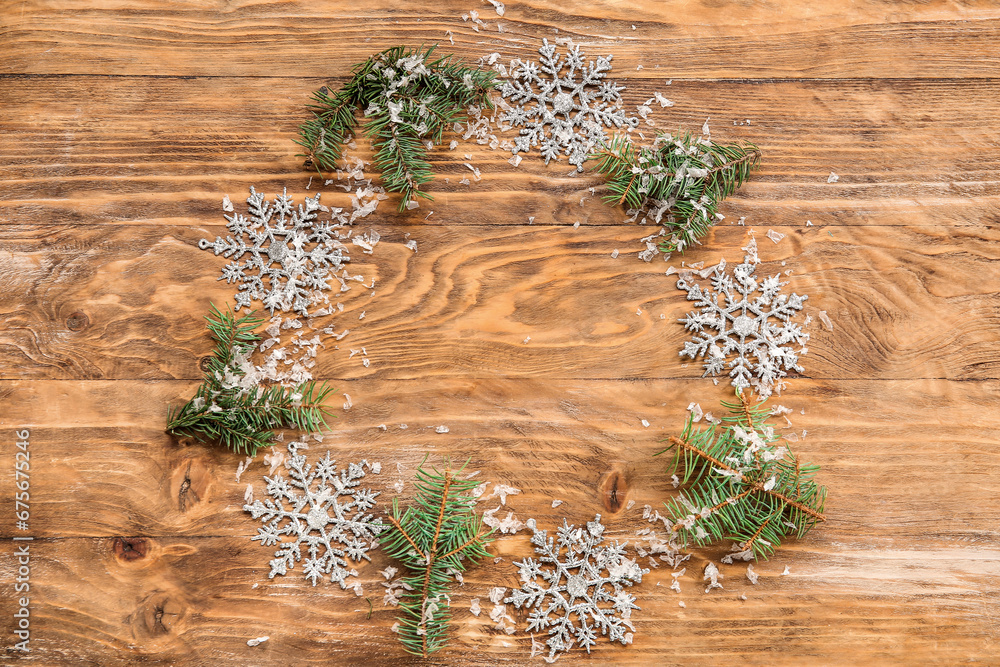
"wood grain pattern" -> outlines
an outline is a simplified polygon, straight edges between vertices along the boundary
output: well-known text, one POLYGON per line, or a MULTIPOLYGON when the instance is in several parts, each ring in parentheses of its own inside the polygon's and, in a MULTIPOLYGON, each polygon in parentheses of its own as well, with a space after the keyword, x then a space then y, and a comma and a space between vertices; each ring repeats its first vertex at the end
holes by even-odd
POLYGON ((670 67, 666 77, 719 78, 979 77, 996 74, 1000 62, 995 47, 1000 39, 1000 11, 995 7, 938 0, 920 7, 882 2, 859 6, 844 0, 824 4, 822 9, 811 5, 709 2, 645 2, 638 13, 633 5, 609 1, 556 4, 541 2, 510 3, 502 19, 485 3, 411 1, 402 6, 389 0, 366 3, 364 13, 342 2, 240 2, 201 7, 196 3, 147 2, 139 10, 129 3, 94 1, 61 10, 46 3, 3 3, 8 25, 0 56, 10 72, 40 74, 123 74, 205 76, 225 75, 283 77, 291 75, 329 76, 331 71, 345 71, 368 55, 401 42, 447 42, 446 31, 453 31, 456 49, 487 53, 502 46, 514 57, 535 55, 541 37, 567 36, 594 49, 611 48, 624 68, 633 71, 636 65, 670 67), (460 15, 477 8, 489 26, 477 32, 460 15))
MULTIPOLYGON (((329 378, 406 378, 481 375, 596 378, 701 377, 701 363, 681 363, 676 352, 690 335, 674 323, 692 309, 661 261, 645 263, 635 259, 639 236, 651 230, 633 225, 584 228, 541 226, 390 226, 373 223, 384 238, 374 258, 363 256, 351 269, 377 281, 374 293, 357 287, 344 296, 345 313, 315 323, 353 330, 348 339, 319 357, 318 372, 329 378), (372 363, 367 369, 347 352, 364 346, 372 363), (420 240, 416 254, 401 245, 407 233, 420 240), (612 259, 616 247, 629 254, 612 259)), ((226 232, 224 228, 134 226, 19 227, 7 230, 3 244, 23 263, 9 280, 8 330, 0 333, 0 344, 18 364, 7 368, 4 377, 64 378, 198 378, 198 360, 210 351, 202 318, 210 301, 221 304, 232 298, 233 287, 217 279, 225 260, 197 248, 197 239, 226 232), (22 294, 37 294, 50 309, 44 314, 19 303, 22 294), (87 325, 71 332, 69 318, 82 312, 87 325)), ((990 269, 1000 257, 996 229, 921 227, 805 227, 773 227, 789 236, 776 245, 761 234, 762 276, 792 270, 787 289, 810 295, 806 313, 826 310, 835 322, 832 332, 816 326, 806 365, 808 375, 823 378, 991 378, 997 375, 1000 353, 991 336, 1000 328, 1000 275, 990 269), (953 266, 946 274, 937 268, 951 257, 953 266), (962 325, 942 328, 942 320, 962 325)), ((748 238, 744 226, 719 226, 685 261, 740 261, 748 238)))
MULTIPOLYGON (((794 429, 810 432, 798 448, 808 460, 822 455, 831 496, 828 524, 756 568, 764 575, 756 588, 743 578, 743 566, 724 566, 726 593, 704 596, 698 574, 706 558, 717 559, 724 550, 700 551, 682 579, 682 594, 667 590, 671 579, 666 567, 648 574, 636 645, 624 651, 599 647, 596 659, 641 664, 660 661, 662 633, 672 636, 672 661, 716 660, 741 646, 747 658, 794 659, 834 639, 820 628, 835 627, 860 649, 890 626, 907 652, 933 651, 942 660, 970 655, 971 642, 997 640, 986 619, 1000 583, 995 528, 1000 515, 993 501, 999 483, 981 472, 997 467, 1000 420, 991 408, 1000 393, 1000 383, 938 380, 801 382, 783 402, 793 408, 794 429), (984 415, 974 423, 951 420, 956 406, 984 415), (950 609, 950 624, 931 622, 941 605, 950 609), (855 415, 849 422, 829 424, 830 413, 855 415), (965 460, 964 470, 948 469, 957 456, 965 460), (928 434, 918 444, 909 439, 912 431, 928 434), (908 433, 893 426, 908 418, 908 433)), ((272 635, 268 650, 252 654, 256 664, 279 664, 284 650, 314 661, 331 649, 345 662, 365 661, 373 642, 380 657, 398 663, 402 657, 384 639, 393 611, 380 605, 378 570, 390 564, 380 553, 360 570, 366 596, 373 597, 376 623, 364 624, 368 602, 334 587, 305 586, 297 574, 266 580, 268 551, 248 540, 254 529, 239 510, 247 480, 260 492, 261 461, 254 464, 237 484, 232 471, 237 457, 206 446, 180 446, 159 432, 161 407, 187 394, 188 383, 119 381, 7 381, 0 385, 11 406, 3 421, 32 427, 33 446, 48 456, 34 483, 41 561, 35 574, 46 602, 38 612, 40 627, 53 627, 45 648, 52 654, 86 657, 80 646, 99 636, 105 662, 149 653, 163 660, 246 659, 242 644, 248 636, 272 635), (112 624, 103 590, 118 585, 112 624), (59 582, 67 576, 77 582, 68 601, 59 582), (88 513, 66 514, 67 494, 88 513), (292 628, 277 627, 269 620, 277 615, 295 622, 292 628), (181 474, 191 481, 189 494, 177 495, 181 474), (310 628, 312 635, 304 639, 296 628, 310 628)), ((660 462, 649 463, 659 438, 683 422, 685 400, 708 393, 702 381, 555 381, 486 379, 450 381, 352 381, 343 387, 361 398, 316 450, 331 449, 339 460, 354 460, 383 451, 406 468, 401 474, 390 464, 370 484, 390 497, 395 480, 407 481, 427 449, 471 458, 484 479, 525 489, 507 505, 546 524, 605 515, 614 538, 635 540, 643 505, 657 505, 671 486, 660 462), (620 479, 617 504, 601 493, 603 479, 611 473, 620 479), (451 427, 447 435, 432 432, 441 422, 451 427), (643 416, 653 421, 648 431, 638 423, 643 416), (552 498, 566 503, 552 510, 552 498)), ((481 650, 489 664, 521 664, 524 639, 496 633, 466 611, 472 596, 485 600, 489 586, 517 584, 510 562, 526 553, 526 537, 500 539, 490 550, 504 560, 473 569, 456 598, 458 629, 454 651, 481 650)), ((10 557, 0 561, 0 573, 13 571, 10 557)))
MULTIPOLYGON (((0 662, 48 665, 527 664, 531 640, 522 628, 510 637, 489 622, 488 588, 519 584, 511 562, 531 553, 525 533, 495 541, 496 559, 471 569, 456 594, 453 645, 426 662, 406 657, 390 630, 395 610, 381 605, 381 552, 359 568, 365 594, 305 583, 299 574, 267 579, 269 551, 248 539, 257 529, 241 508, 247 483, 262 493, 260 460, 236 481, 238 457, 215 448, 173 440, 162 432, 166 408, 190 396, 209 346, 201 319, 209 302, 224 303, 234 290, 216 279, 224 261, 197 249, 198 239, 221 233, 221 196, 240 202, 249 186, 301 196, 319 190, 329 206, 347 199, 303 170, 291 140, 311 90, 343 79, 352 63, 396 42, 436 42, 464 56, 533 57, 542 38, 570 37, 592 57, 611 52, 630 107, 661 91, 676 103, 642 131, 697 129, 709 117, 714 138, 754 140, 765 151, 762 169, 722 208, 729 219, 675 264, 738 260, 752 225, 767 273, 790 270, 788 289, 809 295, 807 313, 829 312, 833 331, 813 323, 805 376, 792 378, 784 395, 803 458, 822 464, 830 520, 759 567, 761 581, 753 587, 740 566, 723 566, 725 590, 705 595, 700 572, 726 548, 696 551, 675 594, 667 568, 654 569, 641 585, 634 646, 597 645, 590 657, 575 650, 563 660, 615 665, 991 664, 1000 634, 994 615, 1000 600, 1000 411, 1000 131, 994 110, 1000 91, 1000 10, 988 4, 934 0, 918 3, 668 2, 507 3, 505 17, 472 2, 215 2, 90 0, 66 7, 50 2, 0 2, 0 505, 13 495, 13 430, 32 432, 32 653, 23 656, 5 645, 0 662), (460 15, 477 8, 490 27, 477 33, 460 15), (769 228, 788 235, 776 246, 763 235, 769 228), (482 600, 482 616, 468 612, 472 597, 482 600), (251 649, 245 640, 265 635, 270 641, 251 649)), ((604 515, 611 537, 635 542, 645 504, 658 508, 673 492, 657 440, 678 430, 692 401, 711 411, 727 393, 677 357, 685 333, 673 322, 689 309, 662 261, 637 261, 638 239, 656 230, 627 222, 591 194, 601 180, 529 157, 515 170, 500 153, 466 144, 433 153, 435 202, 399 215, 389 201, 364 223, 384 236, 374 255, 355 255, 351 265, 377 286, 342 295, 348 338, 322 352, 316 372, 354 399, 320 446, 340 460, 382 460, 385 472, 367 479, 389 501, 426 453, 470 460, 483 479, 523 489, 507 505, 546 526, 604 515), (479 184, 458 185, 465 152, 484 175, 479 184), (364 346, 372 363, 367 369, 348 351, 364 346), (401 245, 405 234, 419 243, 415 254, 401 245)), ((16 563, 13 513, 0 511, 0 629, 8 638, 16 563)))

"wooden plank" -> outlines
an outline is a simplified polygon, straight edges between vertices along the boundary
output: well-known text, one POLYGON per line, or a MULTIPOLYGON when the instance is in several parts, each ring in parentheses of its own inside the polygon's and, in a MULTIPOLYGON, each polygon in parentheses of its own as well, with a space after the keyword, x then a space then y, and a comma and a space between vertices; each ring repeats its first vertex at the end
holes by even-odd
MULTIPOLYGON (((283 79, 280 88, 270 79, 225 78, 185 79, 74 77, 0 78, 0 122, 10 130, 0 136, 0 176, 5 182, 0 221, 26 223, 186 224, 190 220, 219 220, 221 193, 228 192, 236 200, 252 185, 268 191, 289 187, 292 192, 320 188, 321 179, 303 167, 292 139, 310 93, 324 83, 319 79, 283 79)), ((662 90, 677 104, 651 114, 660 130, 698 131, 709 117, 716 141, 750 140, 765 152, 761 170, 724 206, 726 215, 781 225, 818 224, 849 225, 990 225, 1000 212, 1000 166, 997 155, 1000 131, 985 110, 1000 96, 1000 83, 993 80, 943 81, 675 82, 667 88, 662 79, 631 83, 625 97, 631 108, 662 90), (826 183, 831 170, 841 176, 838 183, 826 183)), ((507 225, 535 216, 538 223, 619 225, 625 214, 592 199, 583 207, 574 206, 594 188, 603 193, 602 179, 586 174, 571 179, 565 162, 546 168, 536 154, 527 155, 517 170, 506 162, 510 154, 465 141, 454 153, 440 147, 431 156, 438 179, 427 187, 437 201, 408 215, 388 217, 430 225, 464 222, 507 225), (465 153, 483 172, 482 182, 463 186, 465 153)), ((642 127, 649 138, 658 128, 642 127)))
MULTIPOLYGON (((391 632, 396 610, 382 605, 379 569, 387 564, 380 555, 360 569, 363 597, 326 583, 313 588, 300 578, 268 580, 260 549, 241 538, 192 537, 188 538, 39 540, 33 543, 33 636, 31 653, 17 658, 18 664, 67 664, 133 665, 137 663, 277 665, 298 664, 413 664, 391 632), (271 639, 257 648, 248 648, 245 641, 264 635, 271 639)), ((928 655, 932 664, 990 664, 997 635, 991 616, 998 602, 997 551, 965 546, 924 551, 859 548, 839 559, 822 552, 792 549, 781 559, 757 566, 761 578, 755 587, 744 578, 745 566, 723 566, 725 590, 705 594, 699 574, 704 561, 694 560, 681 580, 681 594, 669 590, 669 569, 652 571, 642 582, 641 610, 634 612, 635 640, 628 648, 600 641, 589 656, 575 651, 562 660, 635 665, 715 664, 738 653, 747 664, 912 664, 913 655, 928 655), (941 573, 940 563, 955 563, 950 572, 941 573), (784 565, 790 564, 791 574, 781 577, 784 565)), ((512 610, 520 631, 510 637, 495 629, 487 616, 493 606, 487 598, 491 586, 516 587, 519 581, 510 561, 529 551, 528 537, 520 535, 503 542, 501 561, 472 569, 453 595, 454 622, 451 644, 431 659, 430 664, 524 665, 531 650, 525 615, 512 610), (478 598, 484 610, 478 618, 467 611, 472 598, 478 598)), ((0 556, 0 573, 10 577, 14 561, 7 549, 0 556)))
MULTIPOLYGON (((821 479, 830 488, 829 521, 758 566, 762 583, 750 586, 742 565, 723 566, 725 590, 706 595, 699 576, 708 558, 717 561, 724 548, 698 550, 681 580, 682 594, 669 591, 669 568, 653 569, 641 585, 635 644, 626 650, 600 643, 592 659, 627 664, 713 663, 739 652, 750 664, 865 661, 900 664, 921 653, 942 662, 987 660, 998 633, 989 618, 1000 597, 1000 548, 995 531, 1000 480, 986 472, 996 467, 1000 417, 991 409, 1000 394, 998 382, 910 381, 802 382, 780 402, 791 407, 795 431, 809 430, 798 452, 824 466, 821 479)), ((140 659, 188 663, 211 659, 228 663, 285 664, 292 654, 298 662, 408 662, 390 633, 394 611, 381 605, 380 570, 390 563, 378 552, 359 570, 364 596, 329 585, 310 587, 298 573, 267 580, 269 551, 249 541, 255 523, 239 510, 247 481, 260 488, 261 463, 257 461, 237 484, 232 476, 239 457, 204 446, 181 447, 159 434, 163 406, 186 392, 187 383, 118 381, 7 381, 0 384, 5 405, 3 429, 28 427, 32 430, 33 518, 40 539, 33 543, 33 660, 46 664, 77 662, 124 664, 140 659), (182 502, 177 495, 177 480, 185 470, 196 494, 182 502), (266 634, 272 639, 257 650, 247 649, 245 640, 266 634)), ((654 440, 680 426, 688 399, 702 397, 702 407, 724 393, 703 381, 637 381, 467 380, 360 382, 346 384, 357 400, 313 454, 329 446, 341 462, 388 452, 407 469, 366 478, 388 498, 396 478, 407 480, 425 451, 472 458, 483 479, 524 489, 507 500, 519 517, 553 525, 563 516, 578 523, 602 512, 611 538, 635 542, 643 504, 655 505, 673 493, 654 440), (608 474, 618 477, 619 503, 611 503, 605 489, 608 474), (451 428, 444 436, 430 430, 442 422, 451 428), (638 424, 641 416, 654 422, 649 430, 638 424), (565 501, 557 510, 550 507, 552 497, 565 501)), ((509 638, 487 621, 489 587, 518 585, 514 561, 530 551, 526 535, 498 539, 490 549, 502 560, 473 568, 455 594, 456 640, 438 659, 466 664, 523 664, 531 642, 522 631, 509 638), (478 619, 466 611, 472 597, 479 597, 485 611, 478 619)), ((7 548, 0 557, 0 577, 12 577, 15 561, 7 548)), ((9 493, 10 479, 0 477, 0 495, 9 493)), ((1 529, 8 540, 12 530, 5 517, 1 529)))
MULTIPOLYGON (((358 287, 343 295, 344 314, 318 319, 315 326, 352 330, 339 344, 327 335, 314 375, 325 378, 518 377, 628 378, 701 377, 701 366, 677 356, 689 334, 675 322, 692 309, 661 261, 637 261, 638 238, 651 230, 635 225, 581 228, 542 226, 388 226, 372 223, 384 237, 374 256, 356 256, 350 271, 376 281, 374 292, 358 287), (367 369, 348 350, 364 347, 371 364, 367 369), (419 242, 416 254, 401 244, 407 232, 419 242), (616 247, 626 255, 612 259, 616 247)), ((224 231, 223 227, 57 226, 0 229, 10 288, 0 299, 9 326, 0 333, 3 378, 199 378, 198 361, 211 350, 202 319, 210 303, 230 303, 236 287, 216 280, 226 260, 196 248, 198 239, 224 231)), ((773 228, 789 236, 775 246, 760 228, 762 276, 791 270, 786 290, 810 296, 805 313, 827 311, 835 323, 829 332, 814 321, 810 353, 801 360, 808 376, 818 378, 997 378, 1000 351, 995 343, 1000 320, 1000 276, 992 269, 1000 254, 997 229, 920 227, 773 228)), ((717 226, 702 247, 687 253, 685 262, 740 262, 748 236, 744 226, 717 226)))
POLYGON ((893 5, 884 9, 840 0, 822 5, 747 5, 734 12, 726 3, 646 2, 640 6, 610 2, 569 4, 558 7, 545 3, 508 3, 504 18, 498 18, 488 4, 467 2, 409 2, 404 8, 388 0, 366 3, 363 13, 340 3, 246 2, 221 8, 159 0, 138 8, 119 2, 78 3, 70 10, 42 2, 4 2, 2 12, 8 26, 0 50, 6 71, 13 73, 286 77, 290 75, 324 76, 346 70, 372 53, 400 43, 449 43, 447 31, 453 31, 456 52, 474 57, 498 50, 506 57, 534 57, 542 38, 570 37, 593 56, 612 52, 623 71, 660 66, 677 78, 724 78, 963 77, 996 76, 1000 62, 1000 12, 992 5, 956 4, 940 0, 913 7, 893 5), (477 9, 488 25, 477 33, 460 15, 477 9))
MULTIPOLYGON (((391 498, 395 481, 407 482, 425 453, 450 456, 483 471, 482 478, 522 488, 523 494, 507 499, 510 506, 549 522, 571 510, 578 517, 600 513, 634 528, 644 524, 639 515, 644 504, 656 506, 672 492, 666 460, 652 459, 660 440, 681 430, 691 401, 716 414, 727 391, 704 380, 440 379, 435 381, 359 380, 341 383, 340 390, 351 394, 355 406, 345 411, 336 403, 334 429, 310 450, 320 456, 329 449, 339 461, 382 458, 386 472, 366 479, 391 498), (617 476, 616 502, 607 495, 607 478, 617 476), (566 507, 550 508, 553 499, 565 500, 566 507), (447 435, 433 432, 441 424, 449 427, 447 435)), ((870 539, 897 547, 942 539, 991 546, 1000 509, 988 501, 1000 482, 983 474, 997 465, 1000 416, 990 409, 1000 395, 998 381, 898 380, 812 381, 796 380, 793 392, 773 400, 792 409, 792 427, 782 426, 779 433, 808 433, 794 448, 803 458, 824 465, 823 482, 830 487, 830 521, 808 539, 819 548, 835 552, 837 542, 870 539), (946 514, 954 520, 928 531, 935 518, 946 514), (906 430, 892 426, 905 418, 906 430)), ((246 484, 253 483, 259 495, 265 465, 260 455, 237 484, 234 473, 242 457, 208 445, 176 441, 162 433, 167 408, 189 397, 193 384, 179 381, 2 381, 0 388, 6 408, 0 423, 5 429, 32 429, 34 518, 40 537, 187 536, 191 535, 248 536, 255 532, 241 510, 246 484)), ((13 535, 12 517, 3 516, 2 535, 13 535)), ((0 492, 12 491, 12 475, 0 478, 0 492)))

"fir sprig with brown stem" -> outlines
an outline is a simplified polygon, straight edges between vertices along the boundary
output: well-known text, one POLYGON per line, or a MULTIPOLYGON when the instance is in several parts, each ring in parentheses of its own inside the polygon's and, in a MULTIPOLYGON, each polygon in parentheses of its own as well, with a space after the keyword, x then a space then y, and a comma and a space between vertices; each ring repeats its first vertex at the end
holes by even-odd
POLYGON ((735 553, 730 558, 768 558, 786 537, 802 537, 818 523, 824 521, 825 487, 818 486, 813 479, 820 466, 800 463, 787 445, 774 445, 779 438, 766 422, 770 412, 764 408, 766 401, 755 402, 746 392, 738 394, 739 402, 722 402, 729 413, 721 425, 697 429, 691 416, 681 436, 667 438, 668 447, 657 454, 674 450, 673 472, 687 488, 667 505, 674 531, 682 544, 702 545, 724 539, 735 540, 735 553))
POLYGON ((495 72, 465 65, 452 55, 432 57, 435 47, 412 49, 399 45, 376 54, 355 67, 350 80, 335 92, 324 86, 312 95, 313 103, 308 106, 315 117, 300 126, 296 142, 305 149, 306 164, 314 166, 318 171, 334 170, 346 144, 354 134, 358 109, 364 114, 363 132, 371 138, 375 152, 375 165, 382 173, 385 190, 402 193, 400 212, 414 197, 433 198, 420 187, 434 178, 427 159, 428 143, 439 144, 445 131, 466 118, 470 104, 492 109, 493 105, 487 94, 498 86, 495 72))
POLYGON ((643 210, 664 226, 668 234, 659 244, 662 252, 682 251, 690 245, 698 242, 718 220, 718 205, 743 184, 760 163, 761 152, 753 143, 736 143, 724 145, 687 134, 676 136, 661 133, 651 146, 637 146, 625 135, 615 136, 589 157, 597 162, 593 169, 608 179, 609 193, 603 199, 612 206, 624 204, 631 209, 643 210))
POLYGON ((327 426, 325 418, 331 416, 323 401, 334 391, 325 384, 306 382, 294 387, 275 385, 268 387, 242 387, 239 380, 245 376, 250 355, 261 337, 254 331, 265 319, 251 313, 237 319, 229 309, 222 313, 213 303, 205 320, 216 346, 208 362, 204 377, 193 398, 180 408, 169 408, 166 432, 174 436, 191 437, 200 441, 216 442, 238 453, 254 456, 258 448, 273 444, 276 429, 284 427, 313 432, 327 426))
POLYGON ((468 495, 476 485, 475 481, 458 479, 465 465, 454 471, 445 459, 443 470, 425 469, 426 457, 417 471, 414 483, 416 490, 412 506, 402 511, 396 498, 388 519, 389 527, 380 537, 382 548, 392 557, 401 561, 411 574, 403 579, 407 589, 400 599, 399 638, 408 652, 425 657, 444 646, 450 617, 449 585, 453 576, 466 570, 464 561, 472 561, 489 556, 485 546, 491 541, 491 530, 484 528, 481 516, 475 512, 475 499, 468 495))

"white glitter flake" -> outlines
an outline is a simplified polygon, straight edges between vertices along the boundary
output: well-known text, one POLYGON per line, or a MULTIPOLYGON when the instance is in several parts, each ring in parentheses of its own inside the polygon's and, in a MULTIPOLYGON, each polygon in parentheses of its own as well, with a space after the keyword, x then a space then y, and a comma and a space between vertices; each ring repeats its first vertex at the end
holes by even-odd
POLYGON ((583 163, 595 147, 607 139, 606 127, 634 129, 639 123, 639 118, 628 116, 620 106, 622 86, 603 80, 607 72, 611 70, 611 55, 586 63, 578 46, 572 46, 564 57, 556 54, 556 46, 544 39, 538 63, 516 59, 511 62, 511 79, 502 83, 501 94, 515 104, 500 115, 499 121, 521 129, 512 149, 513 154, 530 151, 531 146, 538 146, 546 164, 563 154, 582 172, 583 163))
POLYGON ((732 276, 725 274, 725 262, 721 262, 710 276, 714 292, 689 283, 682 277, 677 280, 677 287, 688 292, 687 300, 694 301, 700 310, 691 312, 681 320, 687 330, 696 334, 693 340, 686 342, 679 356, 694 359, 704 357, 705 376, 720 374, 727 365, 733 386, 739 389, 753 385, 762 397, 768 397, 774 389, 780 389, 787 370, 803 371, 797 359, 808 351, 804 344, 810 339, 799 324, 790 322, 808 296, 780 294, 781 286, 787 284, 779 281, 780 274, 758 281, 754 275, 758 262, 756 242, 752 239, 745 249, 745 261, 735 267, 732 276), (801 344, 800 350, 793 349, 790 343, 801 344), (726 357, 735 353, 736 357, 727 363, 726 357))
POLYGON ((523 585, 504 600, 518 608, 533 608, 528 618, 528 632, 548 629, 549 663, 558 653, 569 651, 575 643, 590 651, 600 633, 608 636, 609 641, 626 645, 632 642, 634 627, 630 620, 631 612, 640 608, 634 604, 636 598, 622 589, 638 582, 650 571, 640 568, 634 561, 625 557, 624 546, 614 542, 602 548, 604 528, 598 515, 584 527, 569 526, 565 519, 555 538, 549 538, 546 530, 538 530, 533 520, 528 522, 534 533, 531 541, 539 557, 537 561, 529 557, 517 563, 523 585), (550 565, 552 569, 543 569, 542 564, 550 565))
POLYGON ((358 573, 349 567, 348 559, 355 563, 370 559, 367 552, 383 528, 381 520, 368 511, 374 506, 378 492, 358 488, 368 462, 349 464, 348 469, 338 471, 329 453, 313 465, 307 464, 305 455, 295 452, 302 443, 293 442, 288 445, 289 457, 284 464, 290 477, 274 476, 265 478, 269 499, 244 506, 244 510, 263 523, 257 536, 250 538, 266 546, 278 545, 269 576, 284 575, 305 555, 303 574, 314 586, 326 574, 343 589, 348 588, 346 579, 358 573), (282 536, 291 536, 293 540, 285 541, 282 536))

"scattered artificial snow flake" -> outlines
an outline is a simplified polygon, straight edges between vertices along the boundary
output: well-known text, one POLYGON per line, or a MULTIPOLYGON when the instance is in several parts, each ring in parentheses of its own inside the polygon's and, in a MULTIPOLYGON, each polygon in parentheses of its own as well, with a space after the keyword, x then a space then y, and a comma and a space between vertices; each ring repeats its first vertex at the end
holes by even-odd
POLYGON ((343 395, 345 400, 343 406, 344 411, 350 410, 353 405, 352 399, 349 394, 345 393, 343 395))
POLYGON ((626 558, 624 547, 616 542, 602 547, 604 527, 600 522, 600 515, 596 515, 595 520, 578 529, 565 521, 554 539, 548 538, 547 531, 533 528, 534 534, 531 541, 539 557, 537 561, 529 557, 517 563, 523 587, 504 600, 519 608, 533 608, 528 618, 528 632, 548 629, 549 660, 555 659, 558 653, 567 652, 575 643, 589 651, 596 642, 598 629, 612 642, 617 641, 624 645, 631 643, 634 627, 630 620, 632 611, 640 608, 634 604, 636 598, 622 589, 640 581, 650 570, 640 568, 634 561, 626 558), (543 563, 552 569, 543 569, 543 563))
POLYGON ((413 252, 417 252, 417 242, 414 240, 409 240, 404 244, 407 248, 412 250, 413 252))
POLYGON ((240 286, 235 296, 236 310, 250 308, 253 300, 259 300, 273 315, 275 310, 286 312, 292 310, 302 315, 308 315, 314 291, 329 289, 330 274, 338 270, 349 260, 333 226, 317 222, 320 195, 305 198, 305 203, 296 209, 286 191, 269 202, 251 186, 251 194, 247 199, 250 220, 238 213, 224 216, 231 235, 225 239, 218 236, 214 242, 204 239, 199 240, 199 249, 210 249, 232 261, 224 267, 221 278, 230 283, 239 282, 240 286), (246 255, 246 261, 238 261, 246 255))
POLYGON ((692 423, 693 422, 697 423, 702 419, 704 414, 702 409, 699 403, 691 402, 687 409, 691 414, 692 423))
POLYGON ((733 387, 740 389, 753 385, 762 398, 769 396, 776 387, 779 391, 787 370, 803 371, 797 359, 808 350, 803 344, 810 339, 800 325, 790 322, 797 311, 801 311, 807 296, 780 294, 782 283, 777 275, 758 281, 754 274, 758 262, 756 243, 752 238, 747 246, 744 261, 734 268, 732 276, 726 275, 724 260, 715 268, 711 281, 715 291, 690 284, 681 276, 677 282, 678 289, 686 290, 688 300, 694 301, 699 309, 680 320, 688 331, 696 333, 694 340, 685 342, 681 357, 704 358, 705 376, 720 374, 728 364, 733 387), (733 353, 737 354, 727 365, 726 356, 733 353), (791 348, 790 343, 802 345, 798 350, 791 348))
POLYGON ((559 500, 553 500, 551 504, 551 508, 556 508, 560 505, 565 501, 559 500))
POLYGON ((746 574, 748 580, 754 585, 758 584, 759 574, 754 571, 752 563, 748 563, 746 574))
POLYGON ((530 335, 529 337, 528 335, 523 341, 524 344, 527 344, 531 339, 530 335))
POLYGON ((513 167, 518 167, 522 160, 521 155, 514 155, 507 160, 513 167))
POLYGON ((255 647, 269 640, 269 636, 263 636, 257 638, 251 639, 246 642, 249 647, 255 647))
POLYGON ((811 220, 807 220, 805 224, 805 226, 813 226, 813 224, 811 220))
POLYGON ((529 222, 529 224, 533 224, 533 222, 535 218, 535 216, 529 216, 528 220, 529 222))
POLYGON ((716 588, 723 588, 722 584, 719 583, 718 580, 724 578, 714 563, 709 561, 704 570, 704 574, 703 579, 710 582, 708 586, 705 590, 705 594, 716 588))
POLYGON ((248 484, 244 496, 244 501, 247 503, 253 502, 254 493, 252 484, 248 484))
POLYGON ((826 311, 818 311, 818 318, 826 329, 829 331, 833 330, 832 322, 828 315, 827 315, 826 311))
POLYGON ((614 249, 611 254, 611 256, 614 260, 615 259, 619 256, 619 252, 618 249, 614 249))
POLYGON ((686 605, 684 601, 679 601, 678 604, 678 606, 682 608, 686 608, 686 605))
POLYGON ((578 229, 580 227, 580 223, 579 221, 575 221, 573 227, 575 228, 573 229, 578 229))
POLYGON ((519 495, 522 490, 502 484, 495 484, 493 491, 488 498, 499 496, 501 500, 501 505, 506 505, 506 500, 508 495, 519 495))
POLYGON ((634 506, 636 503, 634 499, 630 500, 629 500, 626 506, 626 510, 631 510, 634 506))
POLYGON ((831 171, 829 176, 827 180, 828 183, 835 183, 839 181, 839 176, 835 173, 831 171))
POLYGON ((440 425, 435 428, 435 432, 439 434, 444 434, 449 432, 449 428, 448 427, 444 425, 440 425))
POLYGON ((364 319, 366 315, 366 311, 362 311, 362 312, 359 316, 358 320, 364 319))
POLYGON ((383 529, 382 520, 367 511, 374 507, 378 492, 357 488, 365 475, 364 468, 367 462, 349 464, 347 470, 338 470, 329 453, 313 465, 307 464, 305 455, 296 453, 300 443, 292 442, 288 446, 289 457, 284 464, 290 477, 285 478, 280 475, 265 477, 268 499, 243 506, 254 519, 260 519, 263 525, 253 540, 260 541, 262 546, 279 546, 271 563, 270 579, 278 574, 285 575, 305 555, 303 574, 314 586, 325 573, 343 589, 347 588, 346 578, 358 575, 355 569, 349 569, 348 560, 358 563, 370 559, 368 553, 371 544, 383 529), (293 537, 287 542, 283 536, 293 537))
POLYGON ((782 240, 786 236, 779 232, 769 229, 766 235, 770 240, 776 244, 782 240))
POLYGON ((647 419, 641 419, 641 425, 642 423, 643 427, 647 428, 651 425, 650 424, 647 419))
POLYGON ((710 137, 710 133, 709 122, 710 118, 706 118, 706 120, 703 126, 702 130, 702 134, 706 137, 710 137))
MULTIPOLYGON (((247 469, 252 462, 253 458, 248 456, 245 460, 240 462, 236 474, 236 482, 239 483, 242 475, 247 469)), ((196 407, 195 410, 200 410, 204 405, 204 400, 205 399, 201 398, 201 405, 196 407)))
POLYGON ((654 92, 654 95, 657 101, 663 108, 675 106, 673 102, 658 92, 654 92))
POLYGON ((641 316, 642 315, 642 311, 641 308, 639 309, 637 309, 636 314, 637 316, 641 316))
POLYGON ((504 15, 505 7, 503 3, 498 0, 485 0, 495 7, 497 15, 502 17, 504 15))
POLYGON ((228 194, 224 196, 222 204, 223 211, 228 212, 234 212, 234 207, 228 195, 228 194))
POLYGON ((399 631, 400 626, 400 622, 398 621, 391 626, 390 631, 394 633, 398 633, 399 631))
POLYGON ((472 598, 470 602, 470 611, 473 615, 478 617, 481 613, 480 600, 479 598, 472 598))
POLYGON ((785 576, 790 574, 790 567, 786 565, 782 573, 781 572, 781 576, 785 576))
POLYGON ((499 505, 495 509, 484 511, 482 519, 483 523, 488 526, 497 530, 502 534, 514 534, 519 530, 525 527, 526 524, 515 518, 513 511, 508 511, 507 516, 503 519, 498 519, 494 516, 503 506, 499 505))
POLYGON ((568 162, 582 172, 584 162, 595 146, 607 140, 606 126, 625 129, 637 127, 639 118, 627 116, 620 107, 622 86, 603 80, 611 65, 612 56, 602 57, 587 64, 578 46, 570 46, 565 57, 556 54, 556 46, 544 39, 538 63, 516 59, 511 62, 511 79, 504 82, 501 88, 501 95, 515 104, 500 114, 499 121, 521 128, 512 148, 512 153, 528 152, 531 146, 538 146, 546 164, 562 154, 568 156, 568 162))

